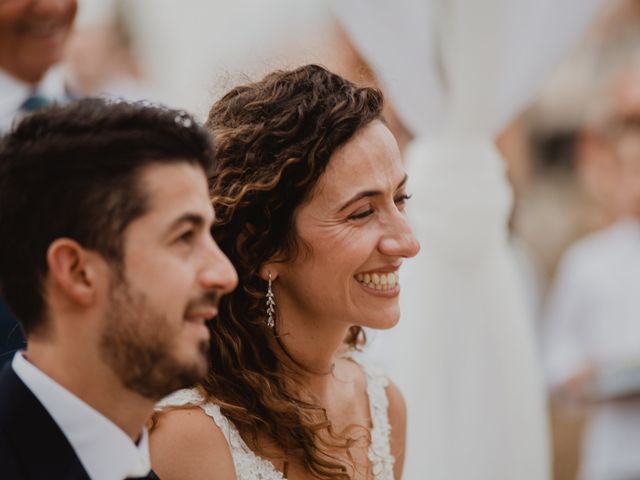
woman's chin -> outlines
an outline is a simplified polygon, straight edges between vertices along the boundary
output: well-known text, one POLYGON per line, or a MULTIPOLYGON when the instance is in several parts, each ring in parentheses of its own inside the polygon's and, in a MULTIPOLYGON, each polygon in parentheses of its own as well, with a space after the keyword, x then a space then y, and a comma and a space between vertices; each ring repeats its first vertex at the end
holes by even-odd
POLYGON ((373 315, 360 324, 361 326, 377 330, 387 330, 392 328, 396 326, 399 322, 400 318, 399 311, 396 310, 395 312, 390 312, 386 315, 382 314, 385 312, 378 311, 373 315))

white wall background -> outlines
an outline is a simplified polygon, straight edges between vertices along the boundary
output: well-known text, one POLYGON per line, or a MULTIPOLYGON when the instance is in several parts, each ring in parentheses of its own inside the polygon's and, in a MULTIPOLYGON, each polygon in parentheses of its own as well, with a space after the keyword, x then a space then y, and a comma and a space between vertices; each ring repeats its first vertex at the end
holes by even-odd
MULTIPOLYGON (((321 58, 321 52, 326 50, 324 39, 333 26, 328 6, 324 0, 232 0, 124 0, 128 13, 128 18, 134 27, 135 46, 156 100, 190 110, 202 118, 215 98, 248 74, 252 78, 276 68, 285 68, 321 58)), ((108 20, 114 9, 114 0, 79 0, 78 28, 89 28, 93 25, 108 20)))

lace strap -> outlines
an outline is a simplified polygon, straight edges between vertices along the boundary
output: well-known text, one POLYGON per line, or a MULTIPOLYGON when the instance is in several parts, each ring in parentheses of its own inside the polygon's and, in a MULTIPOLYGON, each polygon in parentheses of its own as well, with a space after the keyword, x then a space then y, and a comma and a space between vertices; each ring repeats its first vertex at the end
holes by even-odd
POLYGON ((155 409, 157 411, 170 407, 181 407, 190 405, 199 406, 204 400, 201 394, 195 389, 182 389, 174 392, 161 400, 156 404, 155 409))
POLYGON ((197 390, 180 390, 163 399, 156 407, 157 410, 168 407, 174 407, 192 405, 199 407, 212 419, 222 432, 229 446, 238 480, 286 480, 280 472, 267 460, 256 455, 245 443, 234 424, 223 414, 217 404, 206 401, 197 390))
POLYGON ((255 454, 245 443, 234 424, 222 414, 219 406, 213 403, 209 402, 200 406, 206 414, 210 416, 222 431, 229 445, 233 460, 237 478, 239 480, 286 480, 280 471, 278 471, 271 462, 255 454))
POLYGON ((238 438, 241 439, 234 425, 222 414, 218 405, 210 402, 206 402, 204 397, 195 389, 183 389, 173 393, 159 402, 156 406, 156 410, 171 407, 198 406, 210 417, 211 417, 222 432, 230 446, 238 445, 238 438))
POLYGON ((388 415, 389 402, 386 392, 386 388, 389 383, 386 376, 382 370, 359 359, 357 363, 360 363, 367 378, 367 392, 369 400, 370 412, 373 425, 371 433, 371 445, 369 449, 368 456, 371 462, 375 480, 394 480, 393 471, 393 467, 395 460, 391 453, 390 444, 390 438, 391 428, 388 415))

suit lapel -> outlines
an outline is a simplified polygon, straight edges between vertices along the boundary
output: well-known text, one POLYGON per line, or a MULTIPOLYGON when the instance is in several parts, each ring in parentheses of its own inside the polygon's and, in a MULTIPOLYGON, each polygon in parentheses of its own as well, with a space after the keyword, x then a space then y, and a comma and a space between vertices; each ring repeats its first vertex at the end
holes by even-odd
POLYGON ((0 372, 0 389, 3 393, 0 397, 0 430, 3 430, 17 457, 17 461, 26 474, 25 479, 40 479, 51 478, 69 480, 90 480, 77 456, 64 434, 43 406, 13 371, 10 365, 6 365, 0 372))

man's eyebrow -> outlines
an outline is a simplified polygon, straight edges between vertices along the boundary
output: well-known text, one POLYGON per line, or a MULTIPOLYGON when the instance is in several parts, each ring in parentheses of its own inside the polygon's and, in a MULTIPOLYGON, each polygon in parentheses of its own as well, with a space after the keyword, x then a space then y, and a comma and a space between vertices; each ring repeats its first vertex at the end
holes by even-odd
MULTIPOLYGON (((381 194, 382 192, 378 190, 366 190, 368 191, 363 191, 356 194, 341 206, 338 212, 341 212, 347 208, 354 203, 363 198, 376 196, 381 194)), ((396 188, 397 190, 403 187, 407 183, 408 176, 406 173, 403 178, 399 183, 396 188)))
POLYGON ((186 223, 192 224, 193 226, 200 227, 205 224, 205 220, 203 216, 199 214, 193 213, 185 213, 172 222, 167 229, 169 232, 177 229, 182 225, 186 223))

